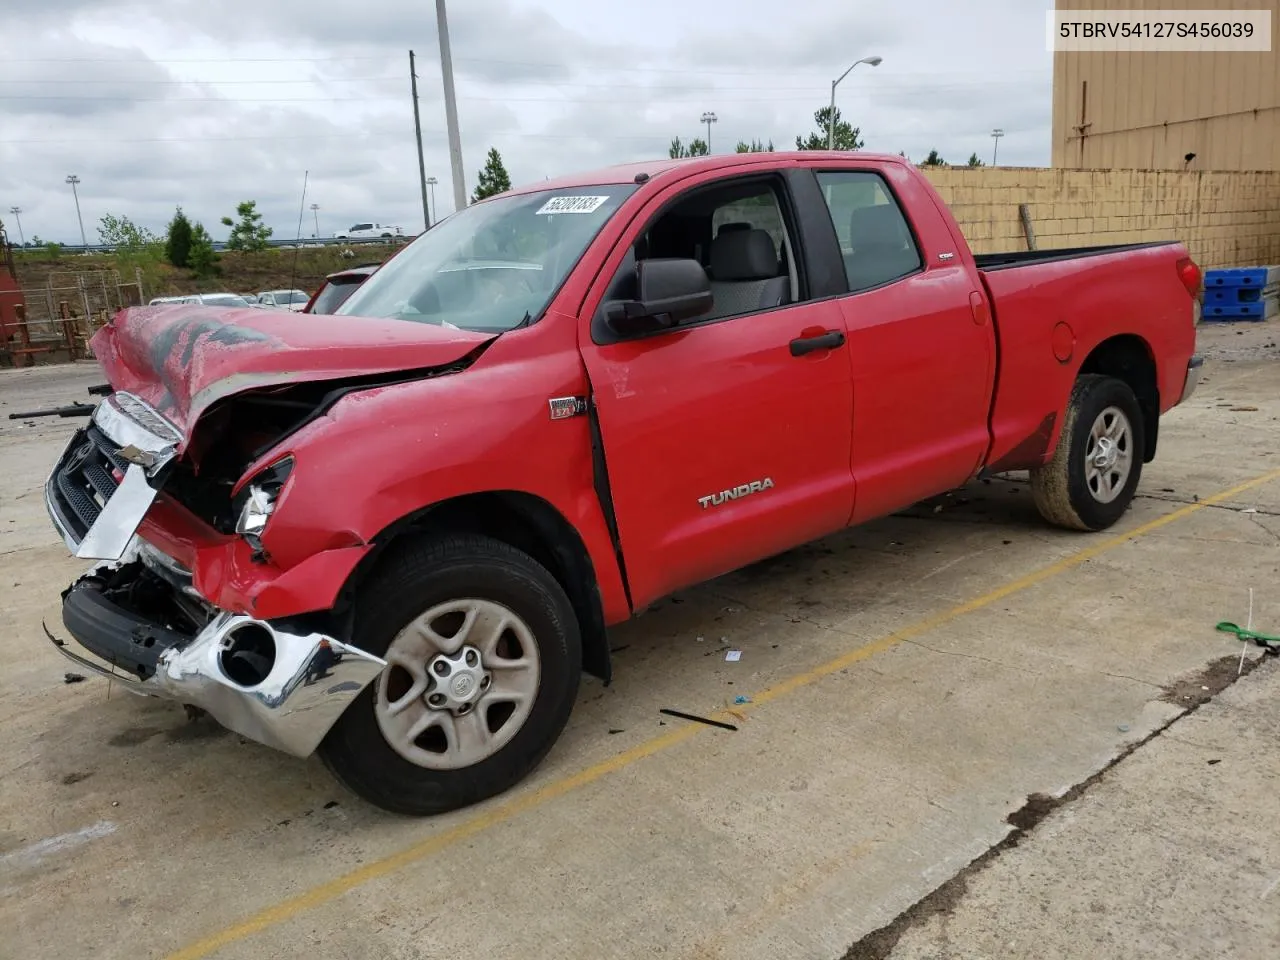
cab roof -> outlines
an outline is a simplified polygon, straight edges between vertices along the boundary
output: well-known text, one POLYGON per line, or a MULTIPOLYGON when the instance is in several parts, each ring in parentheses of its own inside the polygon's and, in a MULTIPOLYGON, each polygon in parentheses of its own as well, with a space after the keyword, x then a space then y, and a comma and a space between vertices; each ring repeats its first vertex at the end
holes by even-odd
MULTIPOLYGON (((642 175, 651 180, 676 171, 685 176, 707 171, 726 170, 789 161, 802 160, 808 162, 825 159, 848 161, 851 155, 849 151, 777 151, 773 152, 737 153, 677 159, 661 159, 633 162, 526 184, 507 192, 507 195, 633 182, 642 175)), ((857 151, 858 160, 906 164, 910 162, 899 155, 871 153, 857 151)))

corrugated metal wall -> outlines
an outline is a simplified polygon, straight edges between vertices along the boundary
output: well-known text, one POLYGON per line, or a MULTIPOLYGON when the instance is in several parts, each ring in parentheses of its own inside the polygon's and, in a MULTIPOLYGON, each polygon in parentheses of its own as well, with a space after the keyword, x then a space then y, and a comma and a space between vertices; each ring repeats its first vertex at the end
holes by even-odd
POLYGON ((1280 170, 1280 42, 1280 0, 1057 0, 1058 10, 1271 9, 1273 39, 1271 52, 1056 52, 1054 58, 1052 166, 1079 169, 1280 170), (1184 158, 1189 152, 1197 156, 1188 164, 1184 158))

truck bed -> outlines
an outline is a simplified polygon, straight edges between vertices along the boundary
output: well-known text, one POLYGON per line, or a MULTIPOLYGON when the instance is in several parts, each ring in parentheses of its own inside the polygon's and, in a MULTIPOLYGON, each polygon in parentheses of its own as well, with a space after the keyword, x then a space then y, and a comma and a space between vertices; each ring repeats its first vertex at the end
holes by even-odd
POLYGON ((1177 241, 1157 241, 1141 243, 1092 246, 1088 247, 1023 251, 974 255, 975 264, 980 270, 987 272, 1070 259, 1084 258, 1122 252, 1133 251, 1173 244, 1177 241))

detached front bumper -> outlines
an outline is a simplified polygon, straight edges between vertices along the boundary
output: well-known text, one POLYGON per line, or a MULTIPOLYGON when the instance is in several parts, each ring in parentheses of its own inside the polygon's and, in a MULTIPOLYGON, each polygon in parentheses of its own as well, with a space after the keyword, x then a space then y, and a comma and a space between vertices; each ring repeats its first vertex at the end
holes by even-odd
POLYGON ((135 535, 164 481, 164 467, 174 458, 181 433, 139 397, 118 393, 100 403, 90 424, 75 435, 46 483, 46 505, 52 522, 76 556, 109 561, 77 581, 63 594, 62 623, 83 651, 45 631, 60 652, 81 667, 117 681, 134 693, 169 699, 200 708, 233 731, 290 754, 304 757, 312 753, 347 707, 386 665, 381 659, 324 634, 301 630, 287 620, 261 619, 215 607, 195 588, 191 570, 135 535))
POLYGON ((201 630, 187 634, 123 604, 103 589, 106 583, 118 584, 120 577, 143 576, 146 565, 134 559, 125 565, 98 569, 77 581, 63 594, 63 625, 84 651, 79 651, 48 633, 57 650, 81 667, 117 681, 134 693, 167 699, 200 708, 232 731, 294 756, 310 756, 355 697, 384 669, 385 661, 324 634, 298 632, 272 622, 216 611, 201 630))

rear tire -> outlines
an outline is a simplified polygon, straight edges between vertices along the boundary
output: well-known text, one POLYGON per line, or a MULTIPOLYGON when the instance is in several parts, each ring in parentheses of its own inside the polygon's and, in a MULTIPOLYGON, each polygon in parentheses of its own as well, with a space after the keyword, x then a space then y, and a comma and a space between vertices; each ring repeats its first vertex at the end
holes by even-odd
POLYGON ((1142 412, 1132 389, 1123 381, 1102 375, 1090 374, 1079 376, 1072 391, 1058 444, 1049 463, 1031 472, 1031 485, 1034 501, 1043 518, 1058 527, 1097 532, 1114 525, 1127 510, 1136 492, 1143 465, 1144 438, 1142 412))
POLYGON ((581 671, 580 631, 569 599, 553 576, 531 557, 500 541, 470 534, 414 540, 396 548, 357 598, 353 644, 389 660, 388 668, 349 707, 320 746, 319 755, 336 777, 360 797, 388 811, 416 816, 438 814, 485 800, 517 784, 543 760, 564 728, 576 697, 581 671), (474 652, 482 658, 480 668, 472 669, 474 652), (521 662, 533 665, 521 675, 521 662))

